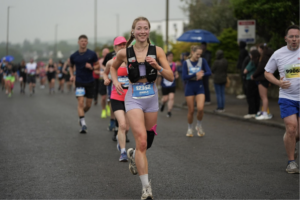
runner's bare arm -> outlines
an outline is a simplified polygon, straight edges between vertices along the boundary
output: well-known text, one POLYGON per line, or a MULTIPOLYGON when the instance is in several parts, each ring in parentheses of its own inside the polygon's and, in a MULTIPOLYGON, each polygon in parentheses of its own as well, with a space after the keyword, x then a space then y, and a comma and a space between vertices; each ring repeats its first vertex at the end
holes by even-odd
POLYGON ((117 53, 116 58, 112 64, 111 68, 110 66, 110 71, 112 79, 113 82, 117 82, 118 81, 117 78, 117 72, 118 68, 122 65, 123 62, 127 63, 126 56, 126 49, 123 49, 121 50, 117 53))
POLYGON ((99 70, 100 68, 100 64, 97 60, 97 62, 95 62, 93 66, 94 70, 99 70))
POLYGON ((110 60, 106 63, 106 65, 103 75, 104 83, 105 85, 109 85, 111 81, 108 76, 109 72, 110 74, 110 69, 113 61, 112 59, 110 60))
POLYGON ((284 80, 283 81, 284 77, 281 77, 279 81, 274 75, 272 75, 274 74, 266 71, 265 72, 264 74, 266 79, 270 82, 282 88, 282 89, 286 89, 290 87, 291 83, 288 81, 284 80))

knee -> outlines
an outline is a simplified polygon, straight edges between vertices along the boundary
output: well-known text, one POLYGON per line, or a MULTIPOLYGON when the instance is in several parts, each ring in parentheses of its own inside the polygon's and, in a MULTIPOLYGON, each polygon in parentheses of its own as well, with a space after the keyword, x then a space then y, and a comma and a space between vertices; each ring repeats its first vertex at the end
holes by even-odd
POLYGON ((147 148, 147 139, 145 138, 140 138, 138 141, 136 146, 138 150, 142 151, 140 152, 145 152, 147 148))
POLYGON ((194 113, 194 109, 190 109, 192 110, 188 110, 188 115, 193 115, 194 113))
POLYGON ((287 136, 290 137, 295 137, 297 133, 297 125, 295 124, 287 124, 286 128, 287 136))
POLYGON ((78 107, 83 108, 84 108, 84 102, 78 102, 78 107))
POLYGON ((122 122, 120 123, 118 123, 118 125, 119 129, 123 130, 127 130, 127 126, 126 123, 122 122))

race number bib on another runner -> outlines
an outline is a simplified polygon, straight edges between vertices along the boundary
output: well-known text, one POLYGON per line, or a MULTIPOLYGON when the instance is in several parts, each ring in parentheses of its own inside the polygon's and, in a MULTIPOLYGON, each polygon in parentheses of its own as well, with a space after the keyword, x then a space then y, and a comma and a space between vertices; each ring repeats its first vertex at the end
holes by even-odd
POLYGON ((202 68, 197 66, 195 67, 189 67, 189 75, 192 75, 200 71, 201 69, 202 68))
POLYGON ((129 80, 127 76, 118 76, 118 81, 121 83, 125 83, 121 85, 123 86, 121 87, 125 88, 128 88, 129 86, 129 80))
POLYGON ((84 96, 85 94, 85 88, 81 87, 77 87, 79 88, 76 88, 75 94, 77 97, 80 96, 84 96))
POLYGON ((285 77, 288 78, 300 78, 300 64, 291 64, 293 65, 289 65, 285 66, 285 77))
POLYGON ((139 83, 132 85, 132 97, 135 99, 141 99, 150 98, 154 96, 155 94, 154 87, 154 83, 139 83))

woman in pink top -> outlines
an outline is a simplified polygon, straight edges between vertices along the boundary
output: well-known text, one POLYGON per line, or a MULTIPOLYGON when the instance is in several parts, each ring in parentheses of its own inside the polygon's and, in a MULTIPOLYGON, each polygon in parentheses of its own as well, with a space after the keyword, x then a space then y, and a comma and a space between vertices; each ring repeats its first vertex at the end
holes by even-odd
MULTIPOLYGON (((123 90, 124 92, 120 94, 117 93, 116 88, 112 85, 112 90, 110 100, 111 98, 111 106, 117 121, 116 126, 118 129, 117 137, 118 141, 117 148, 121 153, 121 155, 119 159, 120 162, 127 162, 128 160, 126 150, 126 136, 129 129, 129 124, 127 118, 126 120, 125 111, 125 106, 124 102, 126 94, 128 89, 129 83, 128 75, 126 65, 124 62, 119 68, 117 72, 119 82, 123 83, 122 84, 123 90)), ((126 48, 126 42, 127 42, 125 38, 121 36, 118 37, 114 39, 114 48, 115 52, 117 52, 122 49, 126 48)), ((108 76, 109 72, 110 72, 110 68, 115 59, 115 56, 114 58, 107 62, 105 70, 103 74, 104 82, 105 85, 110 85, 111 81, 108 76)))

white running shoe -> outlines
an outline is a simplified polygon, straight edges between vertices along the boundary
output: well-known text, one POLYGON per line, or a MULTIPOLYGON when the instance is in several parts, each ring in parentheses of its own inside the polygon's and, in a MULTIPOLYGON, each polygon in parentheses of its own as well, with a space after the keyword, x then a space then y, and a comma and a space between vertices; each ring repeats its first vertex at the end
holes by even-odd
POLYGON ((193 137, 193 130, 192 129, 188 129, 186 136, 189 137, 193 137))
POLYGON ((286 172, 288 173, 299 174, 299 168, 297 163, 295 162, 297 161, 293 161, 291 162, 287 165, 286 172))
POLYGON ((246 114, 248 115, 244 115, 245 120, 246 119, 255 118, 257 116, 254 114, 246 114))
POLYGON ((143 187, 142 193, 141 200, 153 199, 151 184, 149 181, 149 185, 145 187, 143 187))
POLYGON ((257 116, 254 118, 257 120, 267 120, 272 118, 272 115, 268 114, 268 115, 261 114, 263 115, 257 116))
POLYGON ((129 162, 129 168, 130 172, 134 175, 137 175, 138 173, 137 168, 135 162, 135 158, 133 156, 134 150, 133 148, 129 148, 127 151, 127 155, 129 162))
POLYGON ((197 135, 200 137, 202 137, 206 134, 205 133, 201 125, 200 126, 196 125, 195 130, 197 131, 197 135))

